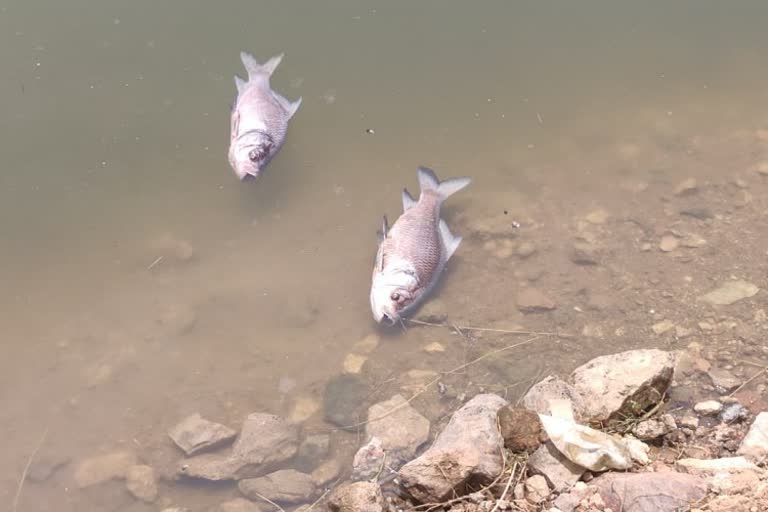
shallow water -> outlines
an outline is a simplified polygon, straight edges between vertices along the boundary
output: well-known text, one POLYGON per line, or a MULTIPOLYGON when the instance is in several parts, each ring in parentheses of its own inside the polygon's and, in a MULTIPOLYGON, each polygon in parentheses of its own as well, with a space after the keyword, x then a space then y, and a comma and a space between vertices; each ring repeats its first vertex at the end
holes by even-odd
MULTIPOLYGON (((763 2, 645 2, 630 6, 596 2, 486 2, 481 9, 468 2, 229 2, 62 1, 0 1, 0 139, 3 149, 0 176, 0 303, 4 355, 0 360, 0 501, 12 502, 25 464, 46 428, 43 450, 65 454, 74 461, 45 483, 25 483, 19 510, 43 510, 54 499, 61 510, 154 510, 122 495, 96 494, 71 487, 71 467, 82 457, 123 447, 134 448, 156 466, 179 458, 164 433, 186 414, 197 411, 236 427, 253 410, 290 415, 298 401, 319 404, 326 381, 341 372, 343 360, 357 341, 374 332, 367 297, 380 215, 397 215, 403 185, 416 190, 415 167, 428 164, 442 177, 470 175, 475 183, 445 204, 452 230, 466 237, 435 299, 451 322, 466 325, 522 325, 525 329, 568 332, 574 335, 509 350, 496 363, 468 369, 463 383, 519 396, 532 379, 552 371, 567 371, 592 356, 633 346, 662 345, 639 332, 623 337, 585 337, 577 297, 599 295, 621 308, 594 313, 594 322, 617 328, 645 316, 650 306, 624 294, 645 277, 666 273, 664 260, 631 258, 590 269, 575 267, 566 256, 577 219, 600 207, 617 217, 645 213, 658 232, 672 187, 683 179, 724 180, 750 169, 766 152, 752 134, 768 125, 766 74, 768 5, 763 2), (228 117, 242 48, 262 59, 286 52, 272 85, 290 99, 304 97, 283 149, 258 183, 239 183, 227 165, 228 117), (512 237, 534 242, 539 251, 528 259, 497 257, 479 225, 504 213, 522 225, 512 237), (553 313, 526 315, 514 308, 516 293, 530 280, 559 303, 553 313)), ((365 371, 379 387, 411 369, 446 371, 515 339, 459 338, 447 330, 418 327, 384 334, 365 371), (447 352, 425 355, 423 345, 440 340, 447 352)), ((233 494, 229 487, 162 485, 161 499, 201 509, 233 494)), ((741 247, 753 259, 728 269, 699 265, 694 272, 704 282, 732 272, 758 272, 761 234, 752 226, 755 233, 741 247)), ((314 429, 326 428, 319 410, 306 421, 314 429)))

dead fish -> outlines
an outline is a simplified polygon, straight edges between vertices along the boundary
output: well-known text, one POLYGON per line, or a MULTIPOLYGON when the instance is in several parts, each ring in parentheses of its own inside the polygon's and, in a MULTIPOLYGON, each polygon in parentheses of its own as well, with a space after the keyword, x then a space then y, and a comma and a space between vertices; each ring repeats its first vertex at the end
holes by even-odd
POLYGON ((445 265, 458 247, 462 238, 451 233, 445 221, 440 218, 440 208, 443 201, 469 184, 472 180, 466 177, 450 179, 440 182, 432 170, 420 166, 417 173, 421 191, 417 202, 405 188, 402 194, 404 212, 390 229, 385 216, 383 227, 379 235, 379 244, 372 279, 370 301, 374 319, 379 323, 394 324, 417 308, 435 286, 445 265))
POLYGON ((241 180, 249 176, 257 177, 279 150, 285 141, 289 121, 302 103, 302 98, 291 102, 270 88, 270 78, 283 58, 283 54, 276 56, 261 64, 249 53, 241 52, 240 56, 248 75, 247 81, 238 76, 234 77, 237 90, 237 97, 231 113, 231 138, 228 157, 230 165, 241 180))

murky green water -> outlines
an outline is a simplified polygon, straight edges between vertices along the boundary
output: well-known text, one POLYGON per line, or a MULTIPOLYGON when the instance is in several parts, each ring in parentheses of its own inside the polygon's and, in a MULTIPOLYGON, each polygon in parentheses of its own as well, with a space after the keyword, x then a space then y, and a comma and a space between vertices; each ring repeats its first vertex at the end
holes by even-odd
MULTIPOLYGON (((70 474, 79 458, 126 446, 168 461, 177 457, 164 432, 184 415, 197 410, 235 426, 250 411, 295 414, 297 401, 320 402, 325 381, 338 373, 353 344, 374 331, 367 298, 379 216, 399 212, 401 187, 415 188, 415 167, 428 164, 442 177, 469 175, 476 181, 446 206, 455 231, 467 237, 438 296, 451 321, 476 324, 507 321, 535 329, 570 328, 567 298, 553 315, 531 318, 514 309, 515 292, 525 280, 516 271, 525 264, 549 273, 551 294, 578 289, 566 260, 546 257, 567 243, 548 230, 598 206, 620 208, 631 194, 617 192, 622 183, 661 175, 670 183, 691 175, 716 176, 733 171, 724 166, 747 156, 738 150, 682 168, 675 159, 697 136, 726 141, 733 132, 757 130, 767 124, 768 5, 763 2, 439 2, 93 1, 43 2, 0 1, 0 273, 3 356, 0 360, 0 501, 13 502, 21 473, 41 434, 48 428, 44 449, 72 457, 72 463, 43 483, 25 483, 20 510, 123 510, 161 510, 126 498, 121 488, 107 495, 73 488, 70 474), (261 59, 286 52, 272 85, 290 99, 304 96, 284 148, 258 183, 239 183, 227 165, 229 110, 235 91, 231 75, 243 72, 237 55, 245 48, 261 59), (540 230, 529 236, 541 245, 533 263, 496 263, 471 232, 471 224, 504 210, 540 230)), ((385 335, 369 362, 379 380, 415 368, 440 371, 466 360, 468 349, 443 331, 420 329, 385 335), (448 348, 443 360, 422 354, 422 345, 440 339, 448 348)), ((570 339, 562 345, 543 345, 509 355, 500 389, 555 368, 569 369, 588 355, 608 351, 605 340, 570 339)), ((163 485, 161 495, 169 503, 209 505, 232 489, 163 485)), ((609 289, 609 276, 598 272, 590 279, 609 289)), ((307 422, 320 429, 323 415, 317 411, 307 422)))

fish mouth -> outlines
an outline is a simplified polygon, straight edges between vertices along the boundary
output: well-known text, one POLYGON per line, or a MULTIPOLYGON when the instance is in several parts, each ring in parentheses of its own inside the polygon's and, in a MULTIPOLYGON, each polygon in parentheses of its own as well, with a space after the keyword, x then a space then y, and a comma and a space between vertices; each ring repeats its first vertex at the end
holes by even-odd
POLYGON ((379 321, 380 325, 390 326, 388 327, 394 326, 398 322, 398 318, 392 317, 385 313, 383 313, 379 321))

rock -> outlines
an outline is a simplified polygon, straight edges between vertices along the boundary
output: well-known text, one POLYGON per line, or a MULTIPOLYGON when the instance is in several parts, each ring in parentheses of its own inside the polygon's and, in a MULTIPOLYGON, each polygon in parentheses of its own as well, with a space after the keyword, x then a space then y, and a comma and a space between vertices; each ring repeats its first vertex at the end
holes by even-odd
POLYGON ((723 406, 721 403, 715 400, 709 400, 695 404, 694 411, 702 415, 707 416, 715 416, 722 410, 723 406))
POLYGON ((681 459, 676 462, 677 465, 688 470, 707 472, 736 471, 747 470, 757 470, 757 466, 753 464, 743 457, 727 457, 716 459, 701 459, 687 458, 681 459))
POLYGON ((224 425, 203 419, 198 412, 189 416, 183 420, 168 432, 169 436, 177 446, 183 450, 187 455, 193 455, 201 452, 207 449, 214 449, 230 442, 237 436, 237 432, 224 425))
POLYGON ((353 351, 357 353, 364 354, 370 354, 375 350, 379 343, 380 339, 378 334, 373 333, 367 335, 361 340, 357 342, 353 345, 353 351))
POLYGON ((722 394, 726 394, 740 386, 742 384, 742 380, 736 377, 729 371, 723 368, 717 367, 713 367, 707 372, 710 378, 717 391, 722 394))
POLYGON ((484 394, 476 396, 454 413, 449 422, 429 449, 416 459, 403 466, 399 472, 403 488, 419 502, 439 502, 451 497, 456 493, 463 494, 468 483, 489 483, 500 474, 503 468, 503 458, 500 450, 503 440, 496 426, 496 422, 498 410, 507 404, 505 400, 494 394, 484 394))
POLYGON ((299 447, 296 464, 304 468, 309 468, 313 467, 328 454, 330 443, 330 436, 326 434, 314 434, 306 437, 301 443, 299 447))
POLYGON ((660 401, 671 383, 675 362, 674 354, 654 349, 634 350, 596 358, 576 369, 572 374, 573 387, 582 396, 585 416, 591 422, 597 422, 637 416, 660 401))
POLYGON ((667 422, 660 419, 649 419, 638 423, 633 429, 633 432, 636 437, 641 440, 652 440, 666 435, 675 430, 674 422, 672 426, 667 422))
POLYGON ((755 419, 737 452, 756 460, 763 460, 768 454, 768 412, 761 412, 755 419))
POLYGON ((349 374, 359 374, 362 370, 363 365, 367 362, 368 359, 367 356, 353 353, 349 353, 345 358, 343 362, 343 372, 349 374))
POLYGON ((698 191, 698 187, 697 182, 694 178, 688 178, 677 185, 674 190, 674 194, 677 196, 681 196, 690 195, 698 191))
POLYGON ((703 499, 707 494, 707 483, 703 479, 690 475, 666 471, 659 473, 652 472, 638 473, 608 473, 600 476, 590 483, 595 486, 606 507, 614 511, 631 512, 675 512, 679 510, 687 510, 688 506, 703 499))
POLYGON ((154 502, 158 496, 158 488, 155 473, 152 467, 144 465, 137 465, 129 468, 126 474, 126 487, 136 498, 148 503, 154 502))
POLYGON ((752 297, 758 293, 759 289, 757 286, 749 282, 741 280, 730 281, 702 296, 699 299, 714 305, 730 305, 740 300, 752 297))
POLYGON ((83 488, 109 481, 115 479, 121 479, 125 478, 128 469, 136 465, 138 461, 136 456, 133 452, 123 451, 120 451, 107 454, 91 457, 80 462, 74 473, 74 478, 76 483, 79 488, 83 488))
POLYGON ((685 414, 681 419, 679 424, 683 427, 693 429, 695 430, 699 425, 699 417, 689 414, 685 414))
POLYGON ((600 258, 600 250, 594 245, 587 242, 575 242, 570 253, 570 258, 572 262, 578 265, 595 265, 599 264, 600 258))
POLYGON ((194 309, 189 306, 181 304, 171 304, 164 307, 159 316, 157 321, 168 333, 179 336, 183 336, 191 332, 197 321, 197 315, 194 309))
POLYGON ((610 215, 608 211, 604 209, 598 209, 591 212, 585 216, 585 220, 589 223, 595 225, 601 225, 606 223, 610 217, 610 215))
POLYGON ((732 403, 725 406, 721 412, 720 417, 723 422, 728 424, 737 422, 746 419, 749 415, 749 411, 745 407, 738 403, 732 403))
POLYGON ((587 485, 583 482, 577 482, 569 492, 560 494, 553 502, 555 508, 563 512, 573 512, 581 503, 588 491, 587 485))
POLYGON ((445 347, 441 344, 438 342, 432 342, 424 347, 424 351, 428 353, 440 353, 445 352, 445 347))
POLYGON ((694 334, 694 330, 689 328, 687 328, 680 326, 676 326, 675 329, 675 337, 679 339, 684 339, 689 337, 694 334))
POLYGON ((211 512, 263 512, 263 508, 257 504, 244 498, 237 498, 225 502, 212 509, 211 512))
POLYGON ((518 452, 526 451, 531 452, 540 446, 545 436, 542 430, 542 426, 537 414, 530 410, 523 408, 509 405, 500 409, 498 413, 498 419, 500 432, 508 449, 518 452))
POLYGON ((536 253, 537 249, 533 243, 529 242, 521 242, 517 247, 515 252, 518 257, 522 259, 526 259, 536 253))
POLYGON ((683 216, 687 216, 695 218, 699 220, 705 220, 714 218, 715 216, 711 209, 704 207, 693 207, 681 209, 679 213, 683 216))
POLYGON ((410 405, 403 396, 398 394, 388 400, 374 405, 369 408, 366 429, 366 433, 369 439, 378 438, 387 455, 388 463, 393 466, 397 466, 415 456, 416 452, 429 438, 430 422, 410 405))
POLYGON ((28 480, 39 483, 47 480, 56 472, 71 462, 71 458, 67 455, 57 454, 43 454, 34 458, 28 469, 27 476, 28 480))
POLYGON ((550 495, 550 490, 546 479, 540 475, 534 475, 525 480, 525 485, 526 499, 533 504, 539 504, 548 499, 550 495))
POLYGON ((338 460, 334 459, 329 459, 317 467, 311 474, 313 482, 317 487, 322 487, 334 480, 340 475, 342 469, 338 460))
POLYGON ((675 328, 675 324, 669 320, 665 320, 657 323, 652 326, 653 332, 657 335, 663 334, 675 328))
POLYGON ((521 402, 523 407, 541 414, 551 414, 551 400, 570 400, 573 409, 574 417, 577 421, 581 420, 583 416, 584 405, 581 397, 574 387, 559 378, 551 375, 536 384, 526 393, 521 402))
POLYGON ((659 245, 659 249, 663 252, 672 252, 678 247, 679 243, 678 239, 672 235, 666 235, 662 237, 659 245))
POLYGON ((276 465, 293 457, 298 452, 298 428, 295 424, 277 416, 263 413, 252 413, 244 421, 240 436, 234 445, 230 455, 206 454, 198 455, 184 461, 179 466, 178 471, 179 475, 216 481, 257 477, 271 470, 276 465))
POLYGON ((262 477, 242 480, 238 484, 239 489, 248 499, 261 499, 262 496, 272 501, 279 503, 295 504, 310 501, 317 490, 311 476, 294 470, 289 469, 275 472, 262 477))
POLYGON ((387 456, 380 439, 373 436, 366 445, 362 446, 356 453, 353 460, 352 480, 367 480, 371 479, 382 471, 386 462, 387 456))
POLYGON ((326 386, 324 398, 324 416, 327 421, 339 427, 351 430, 356 430, 355 424, 361 423, 360 411, 367 397, 367 386, 359 375, 345 374, 332 378, 326 386))
POLYGON ((299 395, 294 398, 288 417, 290 421, 297 424, 305 421, 311 417, 320 409, 320 405, 317 399, 311 396, 303 395, 299 395))
POLYGON ((563 456, 555 447, 552 442, 547 442, 530 455, 528 462, 528 466, 534 473, 543 475, 554 490, 561 493, 574 485, 581 477, 584 473, 585 469, 573 463, 563 456))
POLYGON ((541 291, 535 288, 525 288, 519 292, 518 292, 516 301, 517 307, 522 313, 536 313, 550 311, 556 309, 556 303, 541 291))
POLYGON ((704 246, 707 244, 707 240, 698 235, 694 234, 687 234, 681 241, 681 246, 688 248, 699 248, 704 246))
POLYGON ((383 512, 384 508, 384 500, 379 485, 371 482, 357 482, 343 485, 332 491, 328 497, 328 507, 331 512, 383 512))

